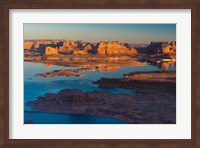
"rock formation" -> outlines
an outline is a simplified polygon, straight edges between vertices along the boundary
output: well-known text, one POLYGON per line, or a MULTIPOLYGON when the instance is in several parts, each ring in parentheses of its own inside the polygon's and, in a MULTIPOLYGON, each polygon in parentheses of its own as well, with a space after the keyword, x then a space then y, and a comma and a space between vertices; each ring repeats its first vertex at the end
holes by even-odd
MULTIPOLYGON (((31 49, 37 50, 38 52, 43 53, 48 46, 52 47, 53 48, 57 48, 60 53, 64 52, 65 53, 70 53, 84 55, 91 53, 93 54, 108 55, 110 56, 115 55, 133 55, 138 53, 137 49, 135 49, 132 45, 125 43, 119 43, 118 41, 114 41, 104 42, 102 41, 98 43, 87 43, 81 40, 76 41, 58 40, 25 40, 24 43, 24 49, 30 50, 31 49)), ((140 53, 155 54, 167 54, 174 55, 176 52, 176 42, 151 42, 149 45, 140 51, 139 50, 140 53)))
POLYGON ((45 55, 53 55, 58 54, 58 48, 57 47, 55 48, 48 46, 45 48, 45 55))
MULTIPOLYGON (((176 124, 176 100, 175 89, 174 89, 169 92, 165 93, 166 92, 160 91, 163 93, 155 92, 155 88, 151 86, 152 87, 148 87, 153 91, 146 92, 142 91, 141 94, 135 93, 137 94, 133 94, 119 93, 117 94, 104 91, 97 90, 86 92, 81 91, 83 90, 75 89, 67 89, 61 90, 58 94, 47 93, 43 96, 38 97, 37 100, 27 102, 27 105, 32 107, 32 111, 39 112, 56 113, 71 114, 88 115, 104 117, 112 117, 117 119, 123 121, 130 123, 143 124, 176 124)), ((152 82, 151 85, 155 85, 152 82)), ((173 88, 175 88, 175 84, 174 84, 173 88)))
POLYGON ((101 78, 101 79, 94 82, 92 83, 97 84, 98 84, 100 88, 115 88, 132 89, 139 93, 149 92, 150 93, 160 93, 160 92, 169 94, 173 93, 172 94, 176 92, 176 73, 175 71, 165 72, 156 71, 158 72, 149 71, 151 72, 138 72, 127 74, 125 74, 123 78, 101 78))
POLYGON ((58 47, 62 46, 63 43, 62 40, 28 40, 24 41, 24 49, 32 49, 40 51, 44 51, 47 46, 50 46, 56 48, 54 47, 58 47))
POLYGON ((123 75, 125 76, 123 77, 129 79, 134 80, 143 81, 158 82, 171 82, 175 83, 176 79, 176 73, 175 71, 171 71, 167 72, 163 71, 151 72, 152 71, 148 72, 135 72, 123 75))
POLYGON ((136 49, 132 48, 131 49, 127 47, 127 44, 121 44, 116 41, 113 41, 109 42, 100 42, 97 48, 97 52, 98 54, 109 55, 114 55, 116 54, 127 55, 125 54, 130 55, 135 54, 137 53, 136 49))
POLYGON ((151 42, 147 48, 147 53, 152 54, 171 54, 176 53, 176 42, 151 42))
POLYGON ((88 67, 86 68, 82 68, 71 70, 73 69, 61 70, 53 70, 55 71, 44 73, 34 75, 36 76, 49 77, 63 76, 72 77, 70 76, 77 77, 84 77, 85 75, 86 74, 82 74, 79 72, 94 71, 97 69, 93 67, 88 67))
POLYGON ((91 44, 87 44, 83 49, 77 49, 73 51, 73 54, 83 54, 81 55, 92 53, 90 52, 94 49, 93 48, 91 44))
POLYGON ((76 41, 65 41, 62 46, 59 47, 59 51, 64 52, 70 52, 75 50, 76 49, 81 49, 84 45, 85 44, 84 41, 80 40, 76 41))
MULTIPOLYGON (((70 102, 77 103, 75 102, 80 103, 97 103, 102 101, 104 99, 102 99, 96 94, 92 92, 83 92, 79 90, 77 90, 77 91, 74 95, 70 95, 70 98, 67 100, 70 102)), ((66 90, 68 91, 67 88, 66 90)), ((65 93, 65 90, 64 91, 65 93)))
POLYGON ((95 43, 87 43, 81 40, 76 41, 58 40, 36 40, 32 41, 25 41, 24 44, 24 49, 34 49, 41 53, 45 52, 47 54, 55 54, 44 51, 46 50, 46 47, 57 48, 60 53, 70 53, 83 55, 90 54, 112 55, 132 55, 137 53, 136 49, 132 47, 129 47, 129 44, 125 43, 119 43, 116 41, 103 42, 95 43))
POLYGON ((34 47, 34 43, 31 41, 24 41, 24 49, 33 49, 34 47))

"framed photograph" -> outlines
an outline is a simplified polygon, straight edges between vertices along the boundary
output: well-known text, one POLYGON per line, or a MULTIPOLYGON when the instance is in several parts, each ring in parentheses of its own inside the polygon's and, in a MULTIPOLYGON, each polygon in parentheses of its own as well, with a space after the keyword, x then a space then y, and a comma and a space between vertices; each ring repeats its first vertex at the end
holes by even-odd
POLYGON ((0 39, 1 51, 1 98, 1 110, 0 131, 1 147, 111 147, 200 147, 199 110, 200 103, 199 98, 200 87, 199 78, 199 65, 200 15, 200 0, 168 1, 161 0, 155 1, 150 0, 140 1, 121 0, 111 1, 82 1, 78 0, 74 1, 66 0, 51 1, 23 0, 16 1, 12 0, 1 0, 1 34, 0 39))

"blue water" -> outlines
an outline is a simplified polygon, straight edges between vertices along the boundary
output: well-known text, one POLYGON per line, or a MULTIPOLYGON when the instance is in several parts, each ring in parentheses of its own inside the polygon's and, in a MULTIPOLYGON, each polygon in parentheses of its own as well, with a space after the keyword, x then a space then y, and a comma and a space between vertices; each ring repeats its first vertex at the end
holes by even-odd
POLYGON ((113 118, 105 117, 88 116, 82 115, 64 114, 58 114, 40 113, 29 113, 25 112, 25 118, 26 120, 30 120, 34 121, 34 124, 68 124, 97 124, 95 123, 102 124, 126 124, 126 122, 121 122, 118 120, 113 118))
MULTIPOLYGON (((26 101, 36 100, 38 96, 42 96, 46 93, 58 93, 60 90, 68 88, 69 89, 80 89, 83 91, 102 90, 114 93, 134 93, 134 90, 120 89, 121 88, 113 89, 103 89, 98 87, 94 84, 92 82, 104 77, 107 78, 121 78, 125 74, 132 72, 141 71, 157 71, 161 69, 156 66, 149 65, 134 67, 124 67, 115 72, 103 72, 95 71, 81 72, 87 75, 84 77, 71 77, 61 76, 48 78, 42 77, 36 77, 35 74, 47 72, 50 72, 54 70, 67 69, 77 69, 73 67, 54 66, 56 65, 50 67, 46 67, 45 64, 39 63, 28 62, 24 62, 24 110, 31 110, 31 106, 26 106, 26 101)), ((91 116, 58 114, 39 113, 35 113, 25 112, 24 121, 31 120, 35 123, 42 124, 63 124, 68 123, 73 124, 71 123, 78 124, 99 124, 103 123, 110 124, 121 124, 126 122, 121 122, 113 118, 108 118, 91 116)), ((175 67, 169 67, 169 70, 175 70, 175 67)))

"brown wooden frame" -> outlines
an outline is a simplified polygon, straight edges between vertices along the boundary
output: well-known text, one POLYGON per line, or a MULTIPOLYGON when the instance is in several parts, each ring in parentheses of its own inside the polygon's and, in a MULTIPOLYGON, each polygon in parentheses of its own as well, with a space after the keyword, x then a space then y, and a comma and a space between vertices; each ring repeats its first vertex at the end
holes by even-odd
POLYGON ((0 127, 0 147, 17 147, 21 148, 34 147, 68 147, 73 148, 84 147, 119 148, 135 147, 140 148, 170 148, 175 147, 180 148, 184 147, 191 148, 200 148, 200 67, 199 69, 200 63, 200 0, 133 0, 67 0, 0 0, 0 59, 0 127), (192 84, 192 137, 190 140, 132 140, 62 140, 13 140, 9 139, 9 9, 73 9, 100 9, 104 8, 117 9, 181 9, 191 9, 192 11, 192 70, 192 76, 191 80, 192 84))

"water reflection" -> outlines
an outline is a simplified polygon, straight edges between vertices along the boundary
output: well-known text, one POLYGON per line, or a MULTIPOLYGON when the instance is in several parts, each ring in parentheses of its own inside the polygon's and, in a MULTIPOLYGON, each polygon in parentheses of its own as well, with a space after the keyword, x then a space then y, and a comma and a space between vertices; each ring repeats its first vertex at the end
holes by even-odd
MULTIPOLYGON (((62 76, 50 78, 40 77, 35 77, 35 74, 49 72, 56 70, 77 69, 77 67, 70 67, 58 66, 54 65, 51 67, 45 67, 45 65, 41 63, 24 62, 24 110, 30 110, 32 109, 25 105, 27 101, 36 100, 38 96, 42 96, 46 93, 58 93, 62 89, 80 89, 84 91, 88 91, 99 90, 106 91, 114 93, 135 93, 132 91, 118 88, 114 89, 103 89, 98 87, 91 82, 96 81, 102 78, 122 78, 126 74, 131 72, 144 71, 148 71, 171 70, 176 70, 176 63, 168 62, 157 63, 153 64, 151 63, 150 65, 143 62, 137 62, 124 66, 128 63, 124 63, 120 65, 120 68, 117 67, 116 64, 111 65, 111 67, 107 64, 103 65, 99 64, 97 65, 101 71, 86 71, 81 73, 87 75, 83 78, 75 77, 68 77, 62 76), (135 66, 129 66, 133 64, 135 66)), ((105 118, 92 116, 72 115, 68 114, 68 115, 57 114, 35 113, 25 112, 24 120, 32 120, 34 123, 41 124, 47 123, 52 124, 71 123, 108 123, 114 124, 118 123, 121 124, 121 122, 115 119, 111 118, 105 118)))
POLYGON ((49 63, 45 63, 45 67, 48 68, 50 68, 54 66, 55 65, 53 65, 49 63))
POLYGON ((157 65, 161 70, 162 71, 175 70, 176 70, 176 62, 160 62, 162 63, 158 63, 157 65))
POLYGON ((35 124, 127 124, 127 122, 123 122, 118 120, 114 118, 106 117, 88 116, 83 115, 67 114, 57 114, 49 113, 31 112, 26 112, 24 113, 25 121, 31 121, 35 124))

